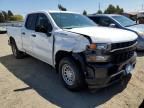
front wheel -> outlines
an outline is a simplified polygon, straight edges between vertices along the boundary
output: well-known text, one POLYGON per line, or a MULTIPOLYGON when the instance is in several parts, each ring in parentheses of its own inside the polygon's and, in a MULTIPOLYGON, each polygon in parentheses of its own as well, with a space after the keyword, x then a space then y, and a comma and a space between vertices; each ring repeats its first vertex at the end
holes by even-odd
POLYGON ((62 81, 67 88, 71 90, 78 90, 83 87, 84 87, 85 84, 84 80, 84 76, 81 70, 78 66, 76 62, 75 62, 73 58, 67 57, 63 58, 60 62, 59 66, 59 70, 62 81))

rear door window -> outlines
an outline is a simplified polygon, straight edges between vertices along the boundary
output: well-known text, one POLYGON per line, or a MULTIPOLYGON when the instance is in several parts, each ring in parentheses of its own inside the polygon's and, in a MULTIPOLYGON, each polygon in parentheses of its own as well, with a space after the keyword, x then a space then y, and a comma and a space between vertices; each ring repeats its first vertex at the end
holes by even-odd
POLYGON ((35 30, 35 26, 37 17, 37 14, 29 14, 26 21, 25 27, 30 30, 35 30))

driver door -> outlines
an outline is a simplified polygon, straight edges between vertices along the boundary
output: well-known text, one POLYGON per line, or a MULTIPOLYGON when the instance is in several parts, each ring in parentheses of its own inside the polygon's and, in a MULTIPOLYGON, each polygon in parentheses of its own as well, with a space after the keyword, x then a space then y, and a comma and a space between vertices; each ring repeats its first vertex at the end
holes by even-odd
POLYGON ((45 62, 50 63, 48 64, 53 65, 52 53, 53 49, 53 36, 51 36, 52 28, 52 27, 48 18, 45 14, 41 13, 39 13, 37 19, 36 24, 36 28, 39 28, 39 30, 34 29, 36 30, 35 31, 32 35, 32 44, 33 48, 34 56, 45 62), (46 30, 41 30, 42 27, 46 28, 44 29, 46 30))

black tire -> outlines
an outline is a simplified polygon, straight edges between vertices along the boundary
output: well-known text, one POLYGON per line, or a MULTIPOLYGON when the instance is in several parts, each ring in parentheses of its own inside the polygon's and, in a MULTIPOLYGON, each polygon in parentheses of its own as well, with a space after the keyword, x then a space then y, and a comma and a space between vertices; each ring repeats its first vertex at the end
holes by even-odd
POLYGON ((18 50, 18 49, 14 40, 12 40, 11 45, 12 52, 15 58, 18 59, 22 59, 24 57, 24 53, 18 50))
POLYGON ((59 70, 60 76, 62 80, 63 84, 64 82, 65 87, 69 89, 69 90, 76 91, 74 90, 79 90, 85 87, 84 75, 80 68, 77 64, 75 60, 71 57, 66 57, 62 59, 59 64, 59 70), (74 79, 72 84, 69 84, 65 81, 63 69, 65 65, 66 65, 70 66, 73 71, 73 73, 74 79))

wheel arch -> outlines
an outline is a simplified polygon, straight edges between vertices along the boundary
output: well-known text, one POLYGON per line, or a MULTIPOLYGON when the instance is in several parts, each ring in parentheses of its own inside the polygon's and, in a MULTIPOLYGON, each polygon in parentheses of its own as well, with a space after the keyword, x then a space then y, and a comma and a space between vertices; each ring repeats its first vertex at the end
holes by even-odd
POLYGON ((9 43, 11 46, 12 42, 15 42, 15 40, 11 35, 9 38, 9 43))
POLYGON ((60 50, 62 51, 58 51, 55 56, 55 67, 58 73, 58 69, 60 61, 65 57, 71 57, 73 60, 74 58, 74 60, 80 68, 84 71, 85 71, 85 63, 84 56, 82 52, 80 53, 76 53, 60 50))
POLYGON ((62 59, 62 58, 67 57, 72 55, 72 52, 70 52, 61 50, 59 51, 55 54, 55 67, 58 73, 58 70, 59 64, 62 59))

